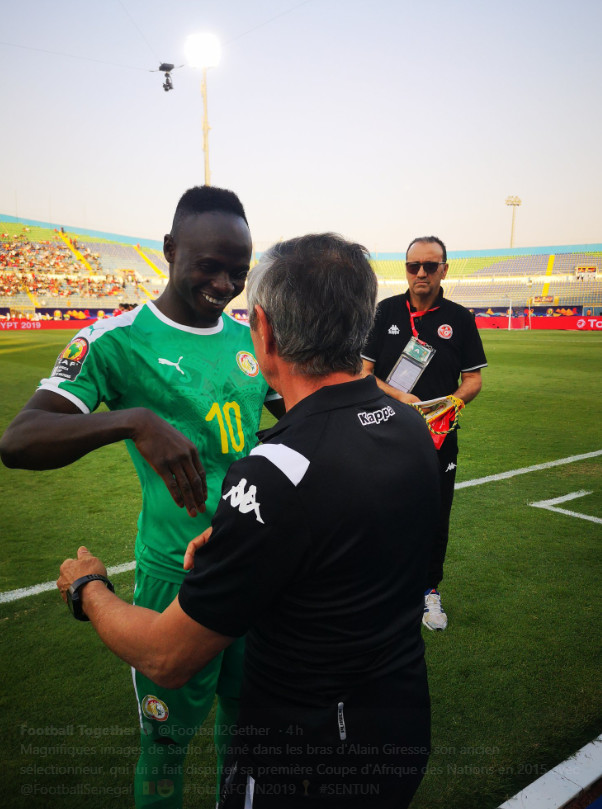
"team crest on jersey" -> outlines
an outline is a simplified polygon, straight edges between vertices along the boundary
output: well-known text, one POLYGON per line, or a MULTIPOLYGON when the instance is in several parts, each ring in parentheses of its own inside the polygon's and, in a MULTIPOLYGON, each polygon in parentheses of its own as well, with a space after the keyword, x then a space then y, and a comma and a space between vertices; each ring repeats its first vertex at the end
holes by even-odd
POLYGON ((453 336, 453 331, 452 327, 448 324, 442 324, 438 329, 438 336, 444 339, 449 339, 453 336))
POLYGON ((169 715, 169 709, 165 702, 153 695, 146 695, 142 701, 141 706, 143 714, 149 719, 153 719, 161 722, 166 721, 169 715))
POLYGON ((254 377, 258 375, 259 371, 259 366, 254 356, 249 351, 239 351, 236 356, 236 360, 239 367, 247 376, 254 377))
POLYGON ((71 380, 75 380, 82 368, 83 361, 87 355, 89 348, 89 343, 84 337, 75 337, 59 355, 53 370, 52 376, 71 380))

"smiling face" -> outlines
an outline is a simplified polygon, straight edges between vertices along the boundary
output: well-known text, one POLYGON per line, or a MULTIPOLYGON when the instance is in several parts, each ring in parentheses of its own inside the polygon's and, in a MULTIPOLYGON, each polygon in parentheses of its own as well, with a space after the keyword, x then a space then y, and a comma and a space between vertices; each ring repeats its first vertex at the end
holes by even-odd
POLYGON ((252 248, 251 237, 247 223, 240 216, 219 211, 192 214, 184 219, 173 233, 164 237, 164 254, 170 266, 170 282, 157 304, 163 313, 171 319, 183 325, 208 329, 216 324, 226 305, 243 291, 250 263, 252 248))

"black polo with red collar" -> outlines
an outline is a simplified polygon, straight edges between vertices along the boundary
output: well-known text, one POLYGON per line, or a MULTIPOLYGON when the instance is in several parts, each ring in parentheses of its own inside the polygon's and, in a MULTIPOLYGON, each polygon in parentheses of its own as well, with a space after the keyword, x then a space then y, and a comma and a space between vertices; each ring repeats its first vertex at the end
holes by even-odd
MULTIPOLYGON (((473 313, 464 307, 445 298, 441 289, 438 297, 428 311, 413 318, 418 338, 435 348, 435 354, 414 387, 411 392, 423 401, 451 394, 457 390, 461 373, 479 370, 488 364, 473 313)), ((412 335, 412 320, 409 312, 417 311, 410 305, 409 292, 385 299, 378 305, 373 329, 362 354, 363 358, 374 363, 374 375, 385 381, 412 335)))

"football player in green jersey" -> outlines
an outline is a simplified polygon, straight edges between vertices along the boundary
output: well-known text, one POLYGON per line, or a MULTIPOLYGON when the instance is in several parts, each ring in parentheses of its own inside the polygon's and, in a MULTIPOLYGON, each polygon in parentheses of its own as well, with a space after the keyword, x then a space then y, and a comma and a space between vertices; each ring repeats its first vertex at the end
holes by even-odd
MULTIPOLYGON (((122 315, 100 321, 80 331, 59 356, 51 374, 9 426, 0 443, 1 460, 9 467, 48 469, 66 466, 96 448, 125 439, 141 483, 143 500, 136 541, 136 604, 161 611, 174 599, 184 575, 183 560, 188 542, 208 527, 219 499, 222 479, 231 462, 248 454, 255 444, 263 403, 278 416, 285 408, 258 371, 248 326, 222 313, 229 302, 243 291, 253 248, 244 209, 235 193, 208 186, 188 190, 178 203, 171 231, 164 239, 164 253, 169 266, 169 281, 163 293, 155 300, 122 315), (102 401, 110 411, 94 412, 102 401)), ((236 643, 181 690, 164 690, 134 670, 141 726, 141 753, 135 777, 136 807, 180 807, 182 802, 182 770, 187 747, 218 694, 217 731, 218 752, 223 751, 236 718, 243 648, 236 643)))

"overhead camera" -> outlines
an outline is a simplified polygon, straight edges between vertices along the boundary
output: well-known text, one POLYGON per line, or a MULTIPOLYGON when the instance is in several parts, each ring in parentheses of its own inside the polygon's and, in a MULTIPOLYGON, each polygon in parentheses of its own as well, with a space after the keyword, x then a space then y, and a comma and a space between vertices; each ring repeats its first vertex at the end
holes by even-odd
POLYGON ((164 72, 165 76, 163 86, 164 91, 167 92, 173 89, 173 82, 171 76, 171 71, 174 69, 175 65, 170 63, 162 63, 159 68, 159 71, 164 72))

